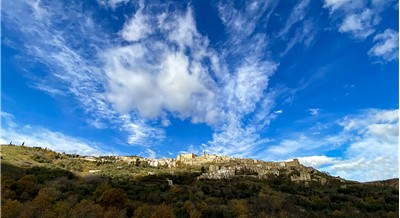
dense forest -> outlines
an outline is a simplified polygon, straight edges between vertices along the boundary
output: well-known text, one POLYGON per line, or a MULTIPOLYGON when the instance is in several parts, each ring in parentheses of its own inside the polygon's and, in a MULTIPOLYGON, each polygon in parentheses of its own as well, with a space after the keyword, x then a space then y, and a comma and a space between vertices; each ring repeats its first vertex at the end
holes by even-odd
POLYGON ((156 218, 169 217, 398 217, 399 211, 398 181, 368 183, 348 182, 343 183, 333 179, 325 185, 312 182, 308 185, 293 182, 286 176, 272 176, 268 179, 246 178, 236 178, 221 180, 197 180, 201 172, 190 170, 183 170, 173 173, 140 165, 128 166, 124 168, 116 163, 109 163, 107 167, 109 171, 105 173, 94 174, 84 173, 86 165, 91 164, 97 165, 100 163, 87 163, 72 155, 62 154, 43 149, 37 149, 20 146, 2 146, 1 173, 1 217, 8 217, 113 217, 152 217, 156 218), (150 171, 155 173, 143 174, 150 171))

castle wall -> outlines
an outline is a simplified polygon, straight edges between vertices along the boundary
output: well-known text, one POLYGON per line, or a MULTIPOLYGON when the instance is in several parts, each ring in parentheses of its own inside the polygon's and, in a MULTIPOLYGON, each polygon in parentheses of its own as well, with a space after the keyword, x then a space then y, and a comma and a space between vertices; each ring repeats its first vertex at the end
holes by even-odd
POLYGON ((297 158, 296 159, 292 159, 294 160, 292 161, 285 162, 285 165, 288 167, 300 167, 300 164, 297 158))

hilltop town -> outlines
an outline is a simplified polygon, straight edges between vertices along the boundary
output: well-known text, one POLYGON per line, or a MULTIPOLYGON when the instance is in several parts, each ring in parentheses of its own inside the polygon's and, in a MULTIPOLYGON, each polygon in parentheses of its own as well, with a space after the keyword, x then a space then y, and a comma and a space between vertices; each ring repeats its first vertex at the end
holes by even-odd
MULTIPOLYGON (((162 172, 174 173, 179 172, 202 172, 198 177, 199 180, 208 179, 214 180, 223 179, 230 179, 236 177, 249 177, 263 179, 280 176, 287 176, 291 181, 304 183, 307 187, 310 182, 316 182, 322 185, 326 184, 328 177, 344 182, 345 180, 338 177, 332 177, 311 167, 307 167, 301 164, 297 158, 291 161, 277 162, 269 162, 247 158, 239 158, 224 156, 219 156, 215 154, 209 154, 203 151, 201 156, 192 153, 180 154, 175 158, 161 158, 159 159, 136 156, 84 156, 73 154, 59 154, 46 148, 32 147, 33 151, 40 152, 30 157, 41 163, 45 163, 49 160, 43 160, 44 156, 39 153, 45 150, 56 158, 65 160, 60 164, 64 167, 70 163, 70 169, 81 174, 109 174, 109 171, 115 171, 110 167, 114 166, 118 170, 126 170, 123 172, 137 172, 131 167, 142 167, 141 174, 153 175, 162 172), (77 160, 86 164, 87 168, 82 168, 80 163, 76 163, 77 160), (68 159, 69 162, 64 161, 68 159)), ((3 148, 16 145, 2 145, 3 148)), ((33 164, 28 161, 24 163, 29 165, 33 164)), ((16 146, 21 148, 26 146, 16 146)), ((32 154, 36 152, 30 152, 32 154)))
MULTIPOLYGON (((227 179, 235 177, 255 177, 265 179, 271 176, 278 176, 281 174, 286 174, 292 181, 303 182, 308 186, 308 182, 313 181, 318 182, 323 185, 327 182, 326 175, 325 175, 310 167, 307 167, 301 164, 298 159, 293 159, 292 161, 278 162, 268 162, 257 160, 224 156, 219 156, 215 154, 207 154, 204 150, 201 156, 192 153, 180 154, 175 158, 160 158, 162 159, 147 158, 136 156, 121 156, 99 157, 90 156, 82 157, 80 158, 86 161, 100 162, 115 161, 121 161, 131 165, 146 165, 150 167, 172 169, 186 167, 191 168, 202 167, 202 173, 197 179, 227 179)), ((96 174, 99 170, 93 169, 89 171, 96 174)))

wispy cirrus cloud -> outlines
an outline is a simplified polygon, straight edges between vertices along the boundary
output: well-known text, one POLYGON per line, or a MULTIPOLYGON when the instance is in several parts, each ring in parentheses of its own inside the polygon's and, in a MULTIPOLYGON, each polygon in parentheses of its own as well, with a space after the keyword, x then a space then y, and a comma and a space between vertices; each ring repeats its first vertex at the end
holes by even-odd
POLYGON ((126 4, 131 0, 97 0, 98 4, 105 7, 111 7, 109 8, 114 9, 122 5, 126 4))
POLYGON ((223 84, 221 89, 222 111, 223 122, 215 128, 213 135, 213 140, 209 141, 205 149, 209 152, 217 153, 226 155, 249 156, 253 153, 256 147, 268 140, 263 138, 259 135, 259 131, 279 114, 273 113, 272 109, 275 105, 275 98, 278 94, 268 89, 269 85, 269 80, 274 74, 279 64, 266 54, 265 50, 268 50, 268 39, 266 33, 256 28, 256 24, 262 20, 268 18, 276 6, 276 4, 259 1, 248 3, 242 8, 236 8, 234 4, 224 2, 220 2, 217 6, 219 16, 224 25, 229 36, 228 40, 220 49, 221 57, 220 66, 223 84), (256 44, 257 47, 251 46, 256 44))
POLYGON ((318 29, 315 20, 307 16, 309 12, 309 8, 311 7, 309 0, 303 0, 295 4, 291 10, 285 24, 279 31, 276 35, 275 40, 279 40, 284 41, 286 46, 280 54, 281 57, 285 56, 294 46, 299 44, 304 46, 304 48, 309 48, 312 44, 318 32, 318 29))
MULTIPOLYGON (((112 128, 127 134, 126 139, 127 144, 151 145, 163 140, 165 136, 163 128, 170 118, 189 119, 194 123, 207 123, 215 132, 213 140, 209 144, 209 149, 214 150, 216 144, 225 148, 231 144, 240 143, 229 151, 241 153, 242 137, 246 138, 249 146, 259 143, 260 137, 256 131, 268 124, 277 114, 271 112, 274 102, 272 95, 267 93, 269 79, 279 65, 265 54, 267 43, 266 34, 256 31, 254 35, 236 35, 244 29, 249 27, 249 33, 254 32, 256 27, 251 27, 261 18, 267 9, 272 10, 274 6, 265 3, 257 2, 248 5, 244 12, 236 11, 238 19, 242 19, 243 23, 226 18, 225 10, 219 12, 230 33, 228 43, 218 49, 210 48, 208 39, 197 30, 193 12, 190 5, 184 10, 167 9, 167 5, 137 4, 135 12, 130 15, 117 33, 118 39, 112 39, 112 35, 96 23, 90 12, 82 14, 80 10, 81 5, 35 1, 32 5, 30 2, 6 3, 7 11, 3 10, 6 27, 21 39, 23 48, 32 60, 47 66, 47 75, 29 74, 35 87, 54 96, 72 96, 89 117, 87 122, 96 128, 112 128), (258 48, 250 48, 252 43, 258 43, 258 48), (32 14, 34 18, 29 18, 22 14, 32 14), (253 128, 254 123, 260 127, 253 128), (245 135, 239 136, 239 131, 245 135)), ((114 8, 126 1, 100 1, 99 3, 114 8)))
POLYGON ((368 53, 370 56, 377 57, 383 60, 387 61, 391 61, 397 59, 398 59, 399 49, 399 33, 391 29, 386 29, 385 31, 374 36, 373 41, 375 44, 369 51, 368 53))
POLYGON ((106 79, 99 54, 110 45, 108 36, 93 20, 90 15, 79 12, 79 6, 71 4, 69 8, 61 3, 44 3, 40 1, 29 2, 5 3, 2 12, 8 30, 14 32, 23 42, 23 49, 33 60, 46 66, 48 71, 46 76, 31 74, 27 76, 33 78, 34 86, 53 95, 62 93, 74 96, 89 117, 88 122, 98 129, 107 126, 128 133, 128 143, 147 145, 155 141, 147 141, 147 135, 151 135, 156 141, 164 137, 163 131, 149 125, 130 113, 120 113, 116 112, 104 94, 106 79), (33 17, 25 15, 33 13, 33 17), (103 32, 100 38, 98 32, 103 32))

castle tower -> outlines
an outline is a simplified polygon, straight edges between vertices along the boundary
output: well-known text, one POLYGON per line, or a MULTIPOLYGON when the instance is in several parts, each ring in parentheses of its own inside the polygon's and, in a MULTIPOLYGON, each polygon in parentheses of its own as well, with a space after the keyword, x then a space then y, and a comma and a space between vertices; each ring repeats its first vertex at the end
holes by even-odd
POLYGON ((297 167, 301 166, 300 165, 300 163, 298 159, 296 157, 294 160, 293 158, 294 165, 297 167))

